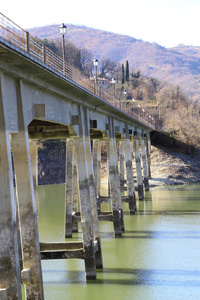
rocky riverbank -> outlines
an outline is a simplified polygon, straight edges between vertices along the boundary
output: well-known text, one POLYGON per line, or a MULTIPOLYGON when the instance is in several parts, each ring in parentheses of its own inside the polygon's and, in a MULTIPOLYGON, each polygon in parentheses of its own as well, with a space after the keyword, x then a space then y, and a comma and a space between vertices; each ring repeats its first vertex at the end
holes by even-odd
POLYGON ((194 183, 200 182, 200 156, 193 156, 173 150, 160 147, 159 148, 152 146, 151 157, 151 172, 152 178, 149 180, 150 186, 171 185, 194 183))
MULTIPOLYGON (((150 186, 166 185, 181 184, 193 183, 200 182, 200 156, 196 156, 188 155, 177 150, 165 148, 161 146, 157 147, 152 146, 151 159, 151 172, 152 178, 149 180, 150 186)), ((42 143, 39 148, 39 156, 38 173, 39 184, 43 185, 46 184, 50 184, 65 183, 65 162, 66 152, 65 145, 64 141, 59 143, 55 141, 50 143, 42 143)), ((103 182, 106 181, 108 168, 107 167, 106 159, 102 155, 102 168, 101 173, 103 182)))

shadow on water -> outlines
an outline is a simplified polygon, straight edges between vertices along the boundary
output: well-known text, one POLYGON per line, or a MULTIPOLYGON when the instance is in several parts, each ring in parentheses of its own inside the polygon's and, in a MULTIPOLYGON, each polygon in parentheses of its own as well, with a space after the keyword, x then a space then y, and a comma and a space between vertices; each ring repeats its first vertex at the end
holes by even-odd
MULTIPOLYGON (((163 211, 147 210, 139 210, 135 212, 135 215, 198 215, 200 214, 200 210, 195 210, 197 211, 191 210, 184 210, 168 211, 163 211)), ((128 212, 123 212, 123 215, 130 215, 130 213, 128 212)))
POLYGON ((132 238, 139 239, 137 238, 146 239, 200 239, 200 231, 126 231, 121 238, 132 238))
MULTIPOLYGON (((119 239, 200 239, 200 231, 134 231, 126 230, 122 235, 119 239)), ((110 238, 113 236, 113 232, 101 232, 101 237, 104 238, 110 238)))
MULTIPOLYGON (((97 284, 112 285, 134 285, 143 286, 141 285, 150 286, 170 286, 189 287, 191 288, 196 287, 200 288, 200 271, 196 270, 177 270, 155 269, 133 269, 105 268, 105 269, 97 271, 97 279, 93 281, 87 281, 87 284, 97 284), (115 274, 117 278, 110 278, 115 276, 115 274), (193 279, 190 278, 193 277, 193 279)), ((67 285, 74 284, 86 284, 85 275, 84 271, 65 271, 45 270, 44 273, 58 273, 64 273, 66 280, 49 282, 45 282, 45 284, 67 285)))

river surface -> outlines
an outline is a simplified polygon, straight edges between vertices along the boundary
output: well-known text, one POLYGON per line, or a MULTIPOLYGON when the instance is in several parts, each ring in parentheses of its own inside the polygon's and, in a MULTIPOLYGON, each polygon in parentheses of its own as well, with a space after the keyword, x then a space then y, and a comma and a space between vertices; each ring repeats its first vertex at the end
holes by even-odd
MULTIPOLYGON (((168 300, 200 299, 200 184, 168 187, 155 187, 145 194, 145 200, 137 203, 137 211, 135 215, 129 215, 127 204, 124 204, 124 211, 125 231, 120 238, 115 238, 112 223, 108 222, 100 222, 101 241, 104 269, 97 271, 97 281, 86 283, 84 268, 84 261, 78 259, 42 261, 45 300, 112 300, 128 300, 132 299, 143 300, 168 300)), ((39 186, 38 206, 38 220, 40 241, 47 242, 64 242, 64 197, 64 185, 50 185, 48 186, 39 186)), ((79 233, 74 235, 73 240, 81 240, 81 232, 79 228, 79 233)), ((106 203, 104 209, 109 209, 106 203)))

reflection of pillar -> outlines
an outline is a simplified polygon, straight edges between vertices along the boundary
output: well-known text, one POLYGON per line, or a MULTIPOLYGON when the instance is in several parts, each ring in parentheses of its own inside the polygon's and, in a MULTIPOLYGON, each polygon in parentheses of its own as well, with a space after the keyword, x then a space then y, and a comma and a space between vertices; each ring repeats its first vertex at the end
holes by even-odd
POLYGON ((139 200, 143 200, 144 196, 143 185, 142 175, 141 164, 140 154, 139 145, 139 140, 137 134, 137 132, 134 136, 134 141, 135 157, 136 168, 137 178, 138 192, 139 200))
POLYGON ((145 144, 144 137, 142 137, 141 142, 141 153, 142 157, 143 169, 144 185, 146 191, 150 190, 149 189, 148 171, 147 170, 147 160, 146 153, 145 144))
POLYGON ((5 109, 6 105, 6 97, 4 85, 4 79, 3 74, 0 78, 0 151, 0 238, 1 242, 0 247, 0 272, 1 276, 0 283, 0 299, 14 299, 12 300, 22 299, 21 292, 21 272, 19 263, 18 248, 17 229, 16 224, 15 201, 13 183, 12 161, 11 156, 11 151, 10 138, 9 131, 7 127, 8 123, 8 118, 7 113, 5 109))
POLYGON ((22 280, 25 285, 26 293, 28 299, 43 299, 43 289, 41 265, 39 239, 37 221, 37 216, 34 192, 34 187, 32 174, 31 161, 29 146, 29 141, 27 128, 25 124, 23 108, 23 99, 22 88, 20 82, 17 85, 18 116, 18 122, 19 132, 12 135, 12 145, 16 178, 16 184, 18 196, 18 201, 20 220, 21 237, 23 257, 23 263, 22 280))

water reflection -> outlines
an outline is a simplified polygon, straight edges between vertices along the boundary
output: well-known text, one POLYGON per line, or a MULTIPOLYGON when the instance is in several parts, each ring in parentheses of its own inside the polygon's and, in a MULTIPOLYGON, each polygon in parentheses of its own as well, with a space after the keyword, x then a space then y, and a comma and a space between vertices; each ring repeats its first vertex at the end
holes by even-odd
MULTIPOLYGON (((84 260, 70 260, 42 261, 45 296, 45 300, 80 300, 109 300, 113 298, 121 300, 135 299, 140 300, 163 300, 167 299, 174 300, 199 299, 200 289, 200 217, 200 184, 190 186, 184 186, 152 188, 150 192, 145 192, 145 201, 137 201, 137 211, 135 215, 129 215, 128 204, 124 202, 124 213, 125 231, 120 238, 114 238, 113 222, 100 222, 100 229, 104 269, 97 271, 97 280, 86 283, 84 265, 84 260)), ((65 241, 64 234, 64 216, 65 194, 64 185, 39 187, 38 208, 39 214, 38 218, 40 241, 65 241)), ((80 239, 82 235, 79 227, 79 231, 73 238, 80 239)), ((110 211, 110 205, 105 203, 103 208, 110 211)))
MULTIPOLYGON (((102 270, 97 270, 98 276, 97 281, 88 281, 87 284, 96 284, 135 285, 150 285, 181 286, 200 287, 200 271, 181 270, 147 269, 121 269, 109 268, 105 268, 102 270), (194 277, 188 281, 188 277, 194 277), (180 281, 180 277, 182 278, 180 281)), ((84 272, 76 271, 61 271, 49 270, 44 272, 44 276, 47 272, 51 276, 58 276, 61 274, 65 276, 65 280, 47 282, 46 284, 57 284, 61 285, 66 284, 68 285, 77 283, 80 284, 85 284, 84 272)))
POLYGON ((183 286, 196 287, 200 287, 200 271, 196 271, 174 270, 163 270, 153 269, 149 270, 145 269, 140 270, 138 269, 105 269, 101 272, 110 276, 110 274, 117 274, 117 275, 121 274, 121 279, 97 279, 97 283, 103 284, 130 285, 158 285, 164 286, 162 285, 169 286, 183 286), (131 278, 126 279, 125 275, 131 275, 131 278), (193 280, 187 280, 189 275, 189 277, 194 277, 193 280), (180 275, 183 278, 180 281, 180 275))

